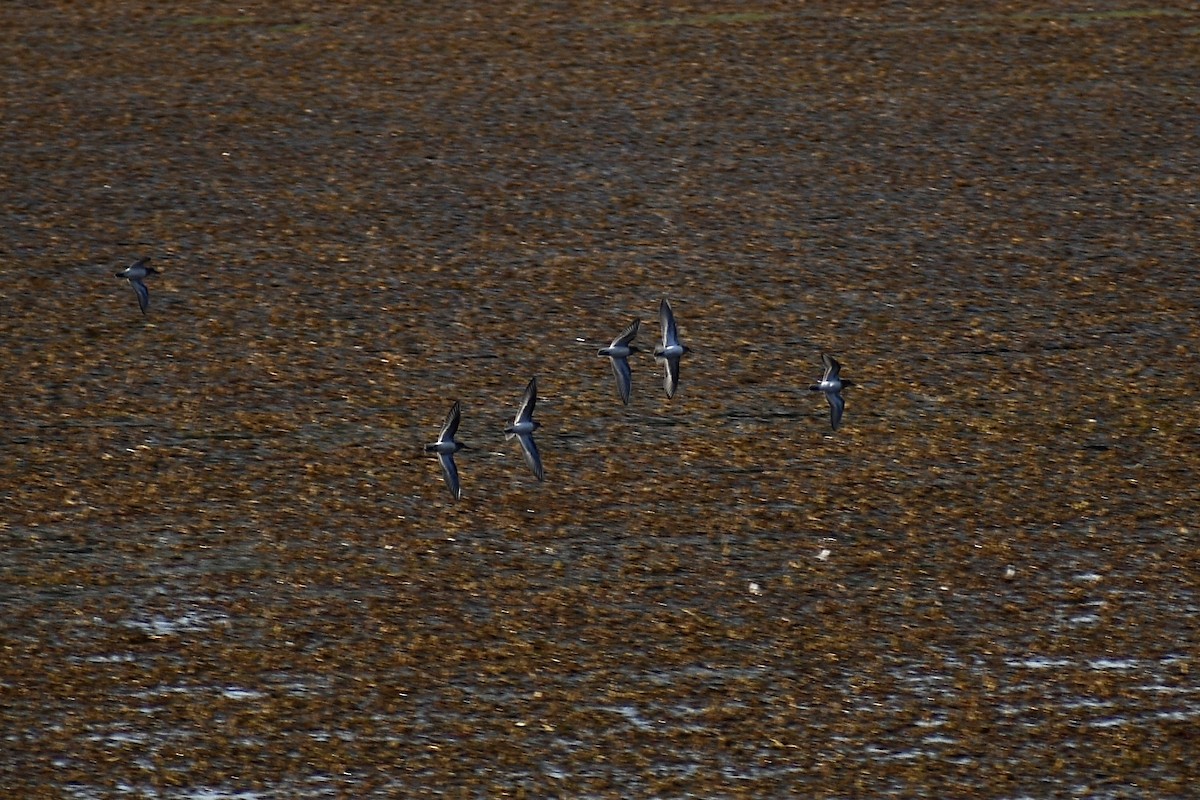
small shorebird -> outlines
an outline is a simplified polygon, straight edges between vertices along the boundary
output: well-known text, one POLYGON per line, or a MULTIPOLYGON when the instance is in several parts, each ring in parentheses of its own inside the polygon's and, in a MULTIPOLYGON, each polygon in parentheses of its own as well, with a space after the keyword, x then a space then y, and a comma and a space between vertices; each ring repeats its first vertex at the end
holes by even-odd
POLYGON ((458 472, 453 456, 457 451, 470 448, 454 439, 460 422, 460 402, 456 401, 448 413, 436 442, 425 445, 425 451, 436 453, 444 475, 445 481, 452 495, 457 499, 461 498, 462 492, 458 472))
POLYGON ((823 352, 821 356, 824 367, 824 372, 820 382, 809 387, 811 391, 820 391, 824 393, 830 406, 830 415, 832 430, 837 431, 845 408, 845 402, 840 393, 844 387, 854 385, 852 381, 840 378, 841 365, 837 360, 823 352))
POLYGON ((145 316, 149 302, 149 293, 143 279, 150 274, 161 274, 154 268, 146 265, 150 258, 145 256, 123 270, 115 274, 116 277, 122 277, 126 278, 137 294, 140 309, 145 316))
POLYGON ((599 349, 598 355, 610 358, 614 374, 616 378, 618 392, 624 404, 629 404, 631 388, 631 371, 627 360, 629 355, 641 351, 631 343, 638 333, 641 320, 635 319, 620 335, 616 337, 608 347, 599 349))
POLYGON ((655 347, 654 352, 655 359, 665 365, 664 388, 669 399, 673 397, 678 388, 679 380, 680 360, 683 354, 689 352, 689 348, 680 343, 675 322, 669 301, 665 297, 660 304, 659 318, 662 331, 662 344, 655 347))
POLYGON ((532 434, 541 425, 533 417, 537 396, 536 376, 530 380, 527 386, 514 421, 504 429, 506 441, 516 435, 521 446, 525 460, 539 481, 544 480, 544 473, 542 463, 532 434))

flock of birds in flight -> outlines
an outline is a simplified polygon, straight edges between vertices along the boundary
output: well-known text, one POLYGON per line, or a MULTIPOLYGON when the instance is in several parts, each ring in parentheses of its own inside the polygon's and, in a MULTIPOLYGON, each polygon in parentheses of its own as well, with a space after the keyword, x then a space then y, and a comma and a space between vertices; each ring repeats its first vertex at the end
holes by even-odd
MULTIPOLYGON (((537 399, 537 382, 535 376, 528 383, 513 422, 504 427, 505 440, 518 439, 525 461, 539 482, 544 480, 544 468, 532 433, 541 426, 533 417, 537 399)), ((680 342, 672 308, 666 297, 660 302, 659 317, 662 341, 654 347, 653 356, 664 368, 664 388, 668 399, 673 398, 679 387, 681 357, 690 350, 680 342)), ((469 448, 455 438, 461 419, 461 403, 457 400, 448 412, 437 440, 424 446, 425 451, 436 454, 448 488, 456 500, 462 497, 462 489, 454 454, 469 448)), ((632 376, 627 357, 642 351, 632 343, 640 330, 640 319, 634 319, 609 345, 598 350, 598 356, 609 358, 616 381, 617 391, 623 403, 628 404, 631 396, 632 376)), ((840 377, 841 364, 828 354, 822 353, 823 375, 819 382, 810 386, 810 390, 823 392, 829 404, 831 427, 836 432, 841 421, 845 404, 840 391, 854 383, 840 377)), ((136 293, 140 310, 146 316, 149 303, 149 292, 143 280, 150 274, 158 274, 158 270, 147 265, 147 256, 116 273, 116 277, 126 278, 136 293)))

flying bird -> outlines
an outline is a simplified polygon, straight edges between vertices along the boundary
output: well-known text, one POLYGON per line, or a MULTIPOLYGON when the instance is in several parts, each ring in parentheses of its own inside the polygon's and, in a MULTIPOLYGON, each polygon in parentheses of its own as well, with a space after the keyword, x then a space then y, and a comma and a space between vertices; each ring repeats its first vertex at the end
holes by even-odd
POLYGON ((655 347, 654 352, 654 358, 665 366, 664 386, 668 399, 672 398, 678 389, 680 368, 680 360, 683 354, 689 352, 689 348, 680 343, 676 325, 672 310, 668 300, 665 298, 661 301, 659 315, 662 332, 662 344, 655 347))
POLYGON ((470 448, 454 439, 460 422, 460 402, 456 401, 448 413, 436 442, 425 445, 425 451, 436 453, 444 475, 445 481, 451 493, 455 499, 461 499, 462 491, 457 468, 453 456, 457 451, 470 448))
POLYGON ((837 360, 823 352, 821 356, 824 367, 824 372, 820 382, 809 387, 811 391, 819 391, 824 393, 830 406, 830 415, 832 430, 837 431, 845 408, 845 402, 840 393, 844 387, 854 385, 852 381, 840 378, 841 365, 837 360))
POLYGON ((627 360, 629 355, 641 351, 637 347, 631 344, 638 332, 640 325, 640 319, 635 319, 621 334, 616 337, 608 347, 599 349, 598 355, 610 358, 614 374, 616 378, 618 392, 624 404, 629 404, 631 388, 631 371, 627 360))
POLYGON ((541 424, 532 419, 537 399, 537 384, 535 376, 529 381, 513 423, 504 428, 506 441, 516 436, 520 443, 525 460, 539 481, 544 480, 543 466, 532 434, 541 424))
POLYGON ((145 316, 149 302, 149 292, 143 281, 148 274, 161 274, 154 268, 146 265, 150 258, 145 256, 123 270, 115 274, 116 277, 122 277, 126 278, 137 294, 140 309, 145 316))

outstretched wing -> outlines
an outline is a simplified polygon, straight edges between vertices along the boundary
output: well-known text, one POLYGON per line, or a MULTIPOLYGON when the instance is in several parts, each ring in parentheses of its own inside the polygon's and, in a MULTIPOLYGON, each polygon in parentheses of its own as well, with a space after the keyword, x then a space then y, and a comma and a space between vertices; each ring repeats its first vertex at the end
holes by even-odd
POLYGON ((672 399, 678 388, 680 372, 680 359, 677 357, 663 357, 658 360, 664 362, 665 369, 664 380, 664 388, 669 399, 672 399))
POLYGON ((612 341, 611 346, 616 347, 620 346, 627 347, 636 337, 640 327, 640 319, 634 319, 630 325, 628 326, 612 341))
POLYGON ((516 416, 515 423, 528 422, 532 420, 532 416, 534 412, 537 399, 537 392, 536 377, 532 378, 527 386, 516 416))
POLYGON ((631 370, 626 358, 610 357, 614 374, 616 378, 617 386, 619 394, 624 404, 628 404, 630 399, 631 389, 631 370))
POLYGON ((448 413, 441 430, 439 437, 439 441, 451 441, 455 436, 459 426, 461 414, 460 405, 460 401, 456 401, 448 413))
POLYGON ((451 493, 456 499, 460 499, 462 492, 457 468, 452 454, 448 453, 439 453, 438 458, 443 471, 445 481, 451 493))
POLYGON ((831 356, 823 352, 821 356, 824 369, 822 380, 823 382, 837 377, 841 365, 831 356))
POLYGON ((665 297, 660 304, 660 310, 659 314, 663 340, 663 348, 678 344, 678 337, 676 325, 672 310, 668 300, 665 297))
POLYGON ((128 280, 137 294, 140 309, 145 316, 149 302, 149 294, 148 289, 140 279, 132 278, 128 280))
POLYGON ((528 465, 538 480, 543 482, 544 478, 544 473, 542 464, 538 450, 532 434, 525 433, 518 435, 519 440, 525 460, 528 465))
POLYGON ((833 392, 826 392, 826 396, 830 406, 830 414, 832 430, 836 431, 840 424, 842 418, 845 405, 844 400, 840 394, 833 392))

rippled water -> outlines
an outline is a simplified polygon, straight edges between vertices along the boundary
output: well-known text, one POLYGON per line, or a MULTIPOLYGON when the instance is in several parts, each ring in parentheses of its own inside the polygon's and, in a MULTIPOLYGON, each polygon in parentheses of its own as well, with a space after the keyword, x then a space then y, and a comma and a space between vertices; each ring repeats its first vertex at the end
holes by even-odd
POLYGON ((1104 6, 1085 14, 820 7, 674 17, 621 6, 503 10, 460 2, 429 9, 248 6, 229 18, 114 4, 10 11, 3 147, 8 157, 0 206, 6 430, 0 438, 1 782, 15 797, 993 797, 1184 798, 1196 783, 1197 464, 1195 210, 1195 14, 1104 6), (622 408, 598 348, 638 314, 648 346, 660 297, 670 295, 689 354, 679 395, 668 403, 652 359, 634 357, 634 401, 622 408), (453 503, 424 452, 454 398, 464 402, 463 502, 453 503), (535 373, 547 483, 538 486, 501 429, 535 373), (851 378, 844 428, 832 434, 823 398, 809 392, 826 350, 851 378), (145 253, 161 265, 146 319, 114 270, 145 253))

